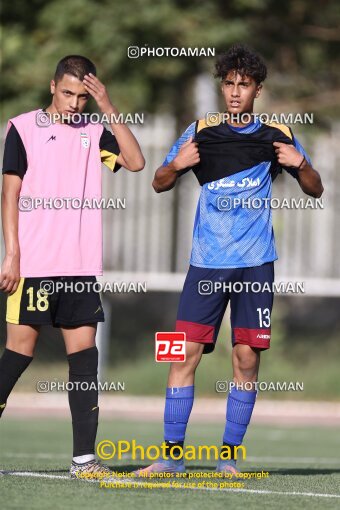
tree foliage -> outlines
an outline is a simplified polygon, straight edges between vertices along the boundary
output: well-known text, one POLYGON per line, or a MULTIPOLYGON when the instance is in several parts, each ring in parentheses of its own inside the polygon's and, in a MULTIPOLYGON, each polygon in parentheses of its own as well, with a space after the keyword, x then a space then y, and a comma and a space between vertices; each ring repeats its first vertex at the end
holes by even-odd
POLYGON ((122 111, 140 111, 147 112, 172 111, 184 124, 192 109, 192 85, 196 76, 203 72, 213 72, 213 58, 162 57, 130 59, 126 56, 128 46, 171 47, 214 47, 217 53, 225 50, 232 42, 245 42, 261 52, 269 64, 270 78, 268 85, 274 97, 300 101, 308 98, 317 109, 317 95, 322 94, 322 104, 332 115, 340 79, 340 67, 338 61, 340 32, 338 28, 340 3, 335 0, 320 0, 316 3, 305 0, 287 0, 283 2, 272 0, 217 0, 206 2, 199 0, 132 0, 125 2, 114 0, 30 0, 11 0, 2 9, 2 46, 3 50, 1 96, 5 118, 49 103, 49 82, 53 75, 57 61, 65 55, 75 53, 86 55, 96 63, 99 77, 106 83, 114 100, 122 111))

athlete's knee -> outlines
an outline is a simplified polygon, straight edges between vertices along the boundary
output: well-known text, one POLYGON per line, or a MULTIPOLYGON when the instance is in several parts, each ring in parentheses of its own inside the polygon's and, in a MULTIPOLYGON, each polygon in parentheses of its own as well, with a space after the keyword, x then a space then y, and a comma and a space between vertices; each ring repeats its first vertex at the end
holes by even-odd
POLYGON ((69 373, 73 375, 84 376, 92 376, 97 374, 98 370, 98 350, 96 346, 92 346, 92 347, 70 354, 67 357, 69 365, 69 373))
POLYGON ((26 356, 34 357, 34 354, 36 342, 34 341, 30 341, 26 338, 22 338, 18 337, 20 338, 7 338, 6 344, 6 348, 10 350, 26 356))
POLYGON ((233 366, 234 370, 238 371, 244 374, 252 374, 257 373, 258 367, 259 365, 260 351, 247 345, 241 345, 239 344, 234 347, 233 352, 233 366))
POLYGON ((186 357, 190 362, 194 364, 198 364, 202 356, 204 345, 200 343, 194 342, 186 342, 186 357))
POLYGON ((6 347, 12 351, 19 353, 24 355, 33 357, 35 348, 37 342, 39 331, 39 327, 25 325, 20 325, 9 323, 7 323, 7 332, 6 347))
POLYGON ((189 373, 193 373, 197 367, 199 363, 202 356, 204 345, 194 342, 186 342, 186 361, 179 363, 171 363, 171 371, 174 372, 189 373))

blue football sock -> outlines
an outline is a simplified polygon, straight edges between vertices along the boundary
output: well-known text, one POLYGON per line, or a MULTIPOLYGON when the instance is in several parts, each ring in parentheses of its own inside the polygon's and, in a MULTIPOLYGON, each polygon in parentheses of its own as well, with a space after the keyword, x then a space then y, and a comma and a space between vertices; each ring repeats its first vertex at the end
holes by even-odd
MULTIPOLYGON (((244 391, 233 388, 230 392, 228 396, 226 420, 226 424, 223 439, 223 445, 237 446, 241 445, 251 418, 256 399, 257 391, 244 391)), ((230 461, 222 461, 232 464, 232 465, 236 463, 235 459, 231 459, 230 461)))
POLYGON ((167 388, 166 393, 166 398, 164 414, 164 441, 172 443, 183 443, 185 439, 185 435, 188 422, 192 408, 194 399, 194 385, 191 386, 167 388))

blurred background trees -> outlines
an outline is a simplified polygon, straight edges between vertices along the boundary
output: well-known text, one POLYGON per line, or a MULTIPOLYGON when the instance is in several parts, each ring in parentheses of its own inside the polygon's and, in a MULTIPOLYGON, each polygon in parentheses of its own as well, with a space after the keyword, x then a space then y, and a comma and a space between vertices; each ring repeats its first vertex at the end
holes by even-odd
POLYGON ((107 0, 33 0, 28 3, 23 0, 13 0, 2 5, 2 65, 1 96, 4 118, 47 104, 49 98, 48 79, 52 78, 57 61, 65 55, 74 53, 85 54, 96 63, 100 77, 107 85, 114 99, 123 111, 140 111, 152 113, 166 111, 174 114, 181 128, 191 121, 193 115, 192 90, 195 77, 205 72, 213 73, 213 58, 127 58, 127 48, 132 45, 155 47, 214 47, 217 53, 224 51, 232 43, 245 42, 263 54, 269 66, 270 76, 268 87, 273 99, 281 105, 301 105, 303 109, 317 112, 320 124, 338 112, 340 73, 339 59, 340 41, 340 3, 334 0, 320 0, 316 3, 305 0, 287 0, 283 2, 272 0, 216 0, 209 2, 178 0, 133 0, 126 2, 107 0))
MULTIPOLYGON (((147 166, 140 176, 131 176, 119 171, 112 185, 110 172, 104 175, 104 191, 127 194, 129 207, 124 211, 104 216, 104 241, 106 270, 132 273, 138 265, 140 271, 168 272, 169 279, 183 273, 187 263, 196 196, 199 188, 189 173, 171 193, 156 196, 150 188, 153 173, 176 137, 197 115, 197 83, 204 76, 209 86, 200 90, 201 111, 218 102, 213 83, 214 58, 196 57, 154 57, 128 58, 127 51, 130 46, 215 48, 216 54, 225 51, 233 43, 246 43, 262 54, 268 65, 269 75, 257 109, 270 112, 314 112, 313 126, 297 126, 298 135, 312 150, 316 168, 322 172, 325 185, 325 210, 310 214, 305 211, 291 211, 286 215, 274 212, 280 257, 277 272, 294 277, 314 276, 331 286, 335 280, 339 283, 339 260, 340 240, 337 232, 340 215, 340 182, 337 169, 340 156, 338 143, 340 99, 340 3, 335 0, 287 0, 280 2, 273 0, 131 0, 127 2, 115 0, 12 0, 3 4, 1 18, 2 66, 0 94, 2 127, 12 116, 48 105, 50 101, 49 84, 58 61, 68 54, 83 54, 96 63, 99 77, 106 85, 120 111, 146 113, 146 124, 138 127, 138 136, 147 160, 147 166), (143 253, 143 262, 129 264, 125 260, 132 253, 136 260, 143 253), (152 256, 157 250, 162 264, 153 264, 152 256), (173 261, 165 270, 170 251, 173 261), (150 231, 156 244, 149 243, 150 231)), ((308 285, 306 297, 278 297, 274 308, 273 329, 273 347, 269 355, 263 356, 262 379, 306 380, 306 397, 339 398, 338 361, 340 353, 339 294, 326 291, 308 298, 308 285)), ((128 393, 162 393, 167 370, 166 364, 155 365, 153 357, 155 331, 173 329, 179 294, 165 290, 144 295, 109 296, 111 315, 109 328, 110 344, 107 354, 112 379, 126 380, 128 393)), ((207 394, 214 394, 213 378, 224 379, 231 365, 225 359, 226 344, 230 354, 230 331, 226 315, 215 355, 205 357, 198 383, 207 394)), ((59 331, 43 327, 37 357, 44 363, 54 360, 61 362, 64 371, 64 350, 59 331)), ((6 338, 5 309, 6 296, 0 293, 0 324, 2 344, 6 338)), ((285 197, 287 192, 298 193, 296 184, 283 179, 274 185, 285 197)), ((90 100, 87 110, 96 111, 96 104, 90 100)), ((29 373, 23 384, 32 384, 29 373)), ((49 373, 59 375, 58 369, 49 373)))

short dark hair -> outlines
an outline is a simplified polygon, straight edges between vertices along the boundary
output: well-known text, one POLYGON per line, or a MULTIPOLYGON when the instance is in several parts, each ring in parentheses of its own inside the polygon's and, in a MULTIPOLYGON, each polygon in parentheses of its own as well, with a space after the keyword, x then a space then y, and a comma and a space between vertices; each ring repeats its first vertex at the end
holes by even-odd
POLYGON ((261 56, 247 46, 240 44, 235 44, 226 52, 218 56, 215 66, 216 72, 214 76, 224 79, 230 71, 237 71, 242 76, 249 76, 253 78, 257 84, 259 84, 264 81, 267 75, 267 68, 261 56))
POLYGON ((54 80, 56 83, 63 78, 64 74, 69 74, 74 76, 81 81, 83 81, 85 75, 91 73, 96 75, 96 68, 94 64, 88 58, 78 55, 70 55, 65 57, 58 62, 57 67, 55 73, 54 80))

